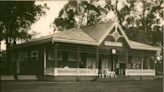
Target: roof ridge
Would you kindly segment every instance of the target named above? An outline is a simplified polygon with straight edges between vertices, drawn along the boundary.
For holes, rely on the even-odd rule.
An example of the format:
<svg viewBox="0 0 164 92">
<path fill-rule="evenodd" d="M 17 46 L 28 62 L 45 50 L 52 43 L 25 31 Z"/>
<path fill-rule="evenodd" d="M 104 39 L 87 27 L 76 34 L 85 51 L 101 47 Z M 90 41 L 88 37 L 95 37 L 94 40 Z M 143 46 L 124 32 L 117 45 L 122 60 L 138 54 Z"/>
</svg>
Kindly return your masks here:
<svg viewBox="0 0 164 92">
<path fill-rule="evenodd" d="M 92 37 L 81 29 L 79 28 L 78 27 L 79 31 L 80 31 L 84 33 L 90 37 L 95 41 L 98 42 L 95 38 Z"/>
<path fill-rule="evenodd" d="M 85 32 L 81 30 L 83 32 L 90 37 L 97 42 L 99 42 L 97 40 L 90 35 Z"/>
</svg>

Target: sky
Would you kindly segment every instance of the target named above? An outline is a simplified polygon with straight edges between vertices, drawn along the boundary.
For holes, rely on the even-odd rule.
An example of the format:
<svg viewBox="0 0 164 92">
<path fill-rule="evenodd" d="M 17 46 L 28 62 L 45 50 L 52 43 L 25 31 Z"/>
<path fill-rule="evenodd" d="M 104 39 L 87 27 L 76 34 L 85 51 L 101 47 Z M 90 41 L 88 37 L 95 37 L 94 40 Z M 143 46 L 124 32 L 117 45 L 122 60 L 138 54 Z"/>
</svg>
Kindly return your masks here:
<svg viewBox="0 0 164 92">
<path fill-rule="evenodd" d="M 58 16 L 59 11 L 63 8 L 66 3 L 68 3 L 68 0 L 57 0 L 55 1 L 36 1 L 36 4 L 42 4 L 47 3 L 47 5 L 49 8 L 50 9 L 46 11 L 46 15 L 41 17 L 40 20 L 39 20 L 31 26 L 31 30 L 28 32 L 30 32 L 34 31 L 38 33 L 39 34 L 35 37 L 39 37 L 47 35 L 53 33 L 53 27 L 51 27 L 49 26 L 53 23 L 54 19 Z M 1 47 L 0 51 L 3 50 L 7 49 L 5 48 L 5 43 L 3 40 L 1 43 Z"/>
<path fill-rule="evenodd" d="M 36 37 L 44 36 L 52 33 L 53 31 L 53 27 L 50 27 L 50 24 L 51 26 L 54 20 L 58 15 L 59 12 L 64 6 L 68 1 L 67 0 L 63 0 L 59 1 L 61 0 L 57 0 L 55 1 L 37 1 L 36 4 L 42 4 L 46 3 L 49 8 L 49 10 L 47 10 L 46 15 L 46 16 L 41 17 L 41 19 L 34 24 L 32 26 L 30 31 L 34 31 L 39 33 L 40 34 Z"/>
</svg>

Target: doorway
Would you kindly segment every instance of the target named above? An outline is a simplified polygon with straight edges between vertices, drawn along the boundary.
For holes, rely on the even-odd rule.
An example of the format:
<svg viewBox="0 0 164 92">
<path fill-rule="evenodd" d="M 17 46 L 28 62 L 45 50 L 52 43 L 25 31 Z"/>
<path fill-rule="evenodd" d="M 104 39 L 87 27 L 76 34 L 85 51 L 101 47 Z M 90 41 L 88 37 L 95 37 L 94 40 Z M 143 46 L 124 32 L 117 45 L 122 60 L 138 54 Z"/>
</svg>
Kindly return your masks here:
<svg viewBox="0 0 164 92">
<path fill-rule="evenodd" d="M 105 73 L 106 70 L 111 71 L 112 71 L 112 67 L 111 56 L 109 55 L 103 55 L 101 56 L 100 56 L 98 65 L 98 69 L 99 69 L 101 73 Z"/>
<path fill-rule="evenodd" d="M 112 54 L 111 53 L 111 57 L 112 65 L 111 63 L 112 67 L 111 67 L 113 72 L 114 70 L 117 76 L 119 73 L 119 66 L 118 59 L 118 55 Z"/>
<path fill-rule="evenodd" d="M 125 63 L 119 63 L 120 67 L 119 70 L 119 74 L 120 76 L 124 76 L 125 75 L 125 71 L 126 65 Z"/>
</svg>

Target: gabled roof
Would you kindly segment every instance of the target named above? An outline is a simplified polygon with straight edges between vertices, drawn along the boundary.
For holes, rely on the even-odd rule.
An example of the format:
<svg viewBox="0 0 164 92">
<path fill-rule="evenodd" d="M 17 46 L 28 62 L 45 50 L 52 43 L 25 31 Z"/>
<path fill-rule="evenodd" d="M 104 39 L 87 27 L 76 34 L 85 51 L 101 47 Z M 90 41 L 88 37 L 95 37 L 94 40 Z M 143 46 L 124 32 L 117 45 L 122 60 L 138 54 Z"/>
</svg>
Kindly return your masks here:
<svg viewBox="0 0 164 92">
<path fill-rule="evenodd" d="M 90 26 L 86 28 L 81 29 L 87 34 L 98 42 L 97 44 L 100 45 L 101 43 L 110 32 L 111 30 L 112 32 L 112 28 L 113 29 L 115 25 L 114 21 L 111 20 L 106 23 L 101 23 L 96 25 Z"/>
<path fill-rule="evenodd" d="M 77 44 L 90 45 L 99 46 L 104 40 L 107 36 L 112 30 L 115 26 L 115 22 L 111 20 L 110 21 L 106 23 L 102 23 L 91 26 L 84 28 L 81 29 L 77 28 L 73 28 L 65 31 L 57 32 L 59 33 L 54 33 L 50 35 L 35 39 L 25 43 L 22 43 L 22 45 L 31 45 L 43 43 L 48 42 L 53 42 L 51 43 L 57 42 L 72 43 Z M 117 21 L 118 28 L 128 44 L 131 49 L 143 50 L 156 51 L 160 51 L 160 48 L 159 48 L 145 44 L 133 41 L 130 40 L 125 33 L 122 28 Z"/>
</svg>

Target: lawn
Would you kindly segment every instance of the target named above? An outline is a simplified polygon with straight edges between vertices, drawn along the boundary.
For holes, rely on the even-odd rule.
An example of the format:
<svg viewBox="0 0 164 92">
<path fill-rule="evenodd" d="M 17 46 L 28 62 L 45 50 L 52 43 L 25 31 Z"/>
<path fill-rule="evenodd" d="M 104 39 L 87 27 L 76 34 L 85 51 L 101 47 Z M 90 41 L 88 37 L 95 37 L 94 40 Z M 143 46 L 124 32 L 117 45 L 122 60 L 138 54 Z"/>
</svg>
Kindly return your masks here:
<svg viewBox="0 0 164 92">
<path fill-rule="evenodd" d="M 151 80 L 147 81 L 117 81 L 99 82 L 53 82 L 35 81 L 1 81 L 1 92 L 163 92 L 163 89 L 162 91 L 163 85 L 162 80 Z"/>
</svg>

